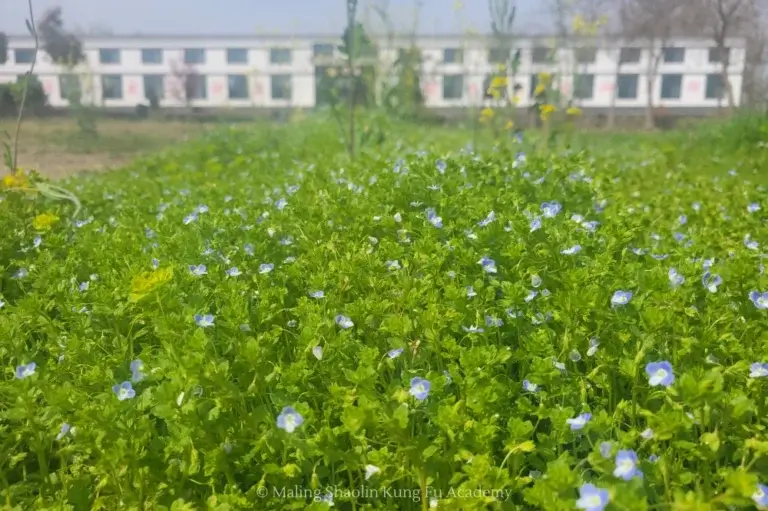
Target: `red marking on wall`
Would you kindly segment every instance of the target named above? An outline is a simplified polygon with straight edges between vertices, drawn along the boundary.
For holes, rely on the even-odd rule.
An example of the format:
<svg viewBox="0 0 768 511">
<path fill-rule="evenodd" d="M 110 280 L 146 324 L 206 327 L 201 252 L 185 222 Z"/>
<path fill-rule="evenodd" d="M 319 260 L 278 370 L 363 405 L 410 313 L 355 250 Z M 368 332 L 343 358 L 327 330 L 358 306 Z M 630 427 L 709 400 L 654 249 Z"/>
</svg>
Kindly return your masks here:
<svg viewBox="0 0 768 511">
<path fill-rule="evenodd" d="M 136 82 L 129 82 L 127 88 L 128 95 L 136 95 L 138 92 L 138 86 Z"/>
<path fill-rule="evenodd" d="M 701 83 L 697 80 L 692 80 L 694 81 L 689 81 L 686 87 L 686 90 L 693 93 L 698 92 L 701 90 Z"/>
<path fill-rule="evenodd" d="M 609 93 L 613 92 L 614 88 L 614 84 L 611 82 L 605 82 L 600 86 L 599 91 L 602 93 Z"/>
<path fill-rule="evenodd" d="M 253 92 L 254 96 L 261 96 L 263 93 L 263 86 L 259 83 L 255 83 L 253 87 Z"/>
<path fill-rule="evenodd" d="M 212 86 L 212 90 L 214 94 L 219 94 L 223 92 L 223 84 L 217 82 Z"/>
<path fill-rule="evenodd" d="M 469 91 L 472 96 L 474 96 L 478 94 L 479 90 L 479 88 L 477 84 L 475 83 L 471 83 L 469 86 Z"/>
<path fill-rule="evenodd" d="M 44 81 L 43 79 L 43 88 L 46 95 L 50 95 L 53 92 L 54 84 L 53 80 L 49 79 L 45 79 Z"/>
</svg>

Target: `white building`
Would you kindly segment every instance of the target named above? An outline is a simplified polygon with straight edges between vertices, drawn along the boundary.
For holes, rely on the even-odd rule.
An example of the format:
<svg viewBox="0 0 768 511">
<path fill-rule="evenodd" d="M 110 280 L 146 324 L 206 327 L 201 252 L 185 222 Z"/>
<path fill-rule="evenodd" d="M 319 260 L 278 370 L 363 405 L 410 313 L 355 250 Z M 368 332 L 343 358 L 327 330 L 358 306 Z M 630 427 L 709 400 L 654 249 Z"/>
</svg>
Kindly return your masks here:
<svg viewBox="0 0 768 511">
<path fill-rule="evenodd" d="M 86 37 L 83 42 L 87 61 L 77 67 L 74 74 L 52 63 L 43 50 L 39 52 L 35 71 L 54 107 L 66 107 L 73 88 L 79 86 L 84 99 L 105 107 L 128 108 L 147 103 L 147 96 L 153 88 L 159 92 L 161 107 L 185 106 L 183 76 L 191 70 L 197 78 L 189 79 L 190 105 L 198 107 L 309 108 L 316 105 L 316 63 L 338 57 L 339 36 L 185 36 L 137 35 Z M 620 109 L 641 108 L 647 104 L 646 74 L 651 59 L 660 55 L 660 64 L 653 89 L 654 105 L 671 109 L 684 108 L 703 109 L 716 108 L 721 101 L 721 65 L 712 41 L 706 38 L 683 38 L 672 41 L 664 48 L 650 48 L 647 43 L 635 41 L 577 41 L 578 49 L 559 49 L 555 64 L 550 62 L 550 38 L 515 38 L 515 48 L 521 50 L 521 63 L 515 79 L 519 86 L 520 107 L 530 106 L 537 74 L 542 71 L 559 71 L 562 76 L 560 87 L 568 95 L 576 91 L 578 104 L 584 108 L 608 108 L 613 100 L 613 90 L 617 88 L 616 107 Z M 486 36 L 425 36 L 416 40 L 424 61 L 422 82 L 427 106 L 437 108 L 460 108 L 482 104 L 487 76 L 507 57 L 492 49 L 492 40 Z M 34 41 L 29 37 L 9 38 L 9 53 L 6 64 L 0 66 L 0 82 L 14 81 L 28 70 L 34 53 Z M 745 40 L 736 38 L 728 44 L 730 57 L 729 75 L 736 103 L 740 104 L 742 78 L 745 62 Z M 410 45 L 409 38 L 376 38 L 380 61 L 385 64 L 394 60 L 399 50 Z"/>
</svg>

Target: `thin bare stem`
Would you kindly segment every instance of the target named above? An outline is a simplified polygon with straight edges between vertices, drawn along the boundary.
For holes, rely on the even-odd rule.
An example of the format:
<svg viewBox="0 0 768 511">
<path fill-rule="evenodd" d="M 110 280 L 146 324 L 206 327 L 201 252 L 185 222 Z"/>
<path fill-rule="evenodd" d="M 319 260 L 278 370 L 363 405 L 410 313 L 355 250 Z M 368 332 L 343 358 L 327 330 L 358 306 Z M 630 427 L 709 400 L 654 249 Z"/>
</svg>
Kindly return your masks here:
<svg viewBox="0 0 768 511">
<path fill-rule="evenodd" d="M 19 139 L 23 116 L 24 109 L 28 93 L 29 86 L 29 82 L 33 75 L 37 60 L 37 56 L 39 49 L 39 41 L 35 23 L 32 0 L 28 0 L 28 6 L 30 18 L 28 24 L 28 28 L 34 37 L 35 45 L 35 49 L 33 59 L 29 71 L 27 72 L 18 113 L 15 132 L 14 144 L 11 173 L 15 174 L 18 169 L 17 161 Z"/>
</svg>

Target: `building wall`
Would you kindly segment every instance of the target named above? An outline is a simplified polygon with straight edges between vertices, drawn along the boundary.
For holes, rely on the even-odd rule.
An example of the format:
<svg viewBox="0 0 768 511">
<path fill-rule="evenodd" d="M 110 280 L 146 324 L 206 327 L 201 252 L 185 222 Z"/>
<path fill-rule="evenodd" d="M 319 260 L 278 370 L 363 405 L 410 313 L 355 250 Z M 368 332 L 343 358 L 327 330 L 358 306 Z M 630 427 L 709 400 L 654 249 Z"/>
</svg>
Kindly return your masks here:
<svg viewBox="0 0 768 511">
<path fill-rule="evenodd" d="M 190 101 L 190 106 L 248 108 L 314 107 L 316 101 L 314 44 L 337 44 L 337 37 L 176 37 L 144 36 L 122 37 L 110 36 L 89 38 L 84 41 L 86 60 L 73 71 L 81 77 L 84 100 L 106 107 L 124 108 L 146 103 L 143 75 L 164 75 L 164 97 L 160 103 L 161 107 L 185 107 L 183 87 L 185 49 L 202 49 L 205 54 L 204 62 L 191 66 L 198 75 L 205 77 L 205 97 Z M 584 41 L 576 45 L 599 45 L 593 62 L 582 64 L 575 62 L 575 53 L 569 49 L 560 49 L 556 65 L 533 62 L 534 48 L 545 46 L 550 42 L 542 38 L 516 39 L 516 45 L 521 51 L 521 63 L 514 80 L 521 86 L 519 106 L 531 105 L 532 77 L 543 71 L 558 72 L 562 77 L 558 84 L 568 97 L 575 86 L 573 73 L 593 76 L 592 97 L 577 100 L 576 104 L 586 108 L 603 108 L 611 106 L 618 73 L 637 76 L 637 96 L 631 99 L 616 99 L 616 108 L 635 108 L 647 105 L 649 93 L 645 76 L 652 58 L 660 54 L 661 48 L 642 48 L 640 61 L 617 66 L 620 47 L 645 47 L 645 43 L 614 41 Z M 458 37 L 428 37 L 417 40 L 424 61 L 422 82 L 427 106 L 439 108 L 460 108 L 482 104 L 485 78 L 494 71 L 497 65 L 489 62 L 489 39 Z M 661 62 L 652 86 L 654 105 L 660 107 L 716 108 L 721 100 L 706 97 L 708 75 L 720 75 L 720 64 L 709 61 L 710 39 L 678 39 L 669 46 L 685 48 L 683 63 Z M 69 103 L 62 91 L 61 75 L 71 72 L 53 64 L 44 52 L 40 51 L 35 71 L 46 91 L 52 106 L 65 107 Z M 15 62 L 16 51 L 33 48 L 32 40 L 24 37 L 10 37 L 8 62 L 0 67 L 0 83 L 13 81 L 29 69 L 29 62 Z M 729 43 L 731 58 L 728 72 L 736 103 L 740 103 L 745 49 L 744 40 L 734 40 Z M 379 41 L 379 60 L 385 67 L 397 59 L 398 49 L 409 46 L 409 41 L 396 39 L 389 45 L 386 40 Z M 662 98 L 663 75 L 681 75 L 681 97 L 672 99 Z M 285 74 L 292 91 L 289 99 L 277 99 L 272 96 L 273 78 Z M 229 78 L 238 74 L 247 84 L 247 99 L 231 99 L 229 93 Z M 442 91 L 453 75 L 463 76 L 460 98 L 446 99 Z M 104 96 L 103 83 L 118 76 L 121 97 L 112 99 Z M 142 49 L 162 49 L 162 61 L 158 63 L 142 63 Z M 227 49 L 243 49 L 247 51 L 247 63 L 228 63 Z M 270 51 L 281 48 L 291 51 L 290 63 L 270 62 Z M 445 49 L 461 49 L 464 59 L 459 63 L 444 63 Z M 119 62 L 106 63 L 99 60 L 102 50 L 119 50 Z"/>
</svg>

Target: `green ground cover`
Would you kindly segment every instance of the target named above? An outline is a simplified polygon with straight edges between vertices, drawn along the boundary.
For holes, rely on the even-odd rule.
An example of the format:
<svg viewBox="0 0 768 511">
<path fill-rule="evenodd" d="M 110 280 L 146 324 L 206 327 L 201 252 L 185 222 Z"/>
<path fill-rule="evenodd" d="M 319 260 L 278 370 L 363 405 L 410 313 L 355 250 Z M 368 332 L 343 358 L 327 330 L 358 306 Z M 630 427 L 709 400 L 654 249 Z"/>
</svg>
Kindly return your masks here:
<svg viewBox="0 0 768 511">
<path fill-rule="evenodd" d="M 768 170 L 760 129 L 749 123 L 640 138 L 594 134 L 575 138 L 572 149 L 534 147 L 528 138 L 507 148 L 466 147 L 472 133 L 400 125 L 351 163 L 339 142 L 335 125 L 311 122 L 272 129 L 226 128 L 113 173 L 77 176 L 62 183 L 78 195 L 84 208 L 72 222 L 72 205 L 17 191 L 3 191 L 0 206 L 0 499 L 7 509 L 397 509 L 688 510 L 751 509 L 768 503 L 768 331 L 768 280 L 762 266 L 768 204 L 763 176 Z"/>
</svg>

